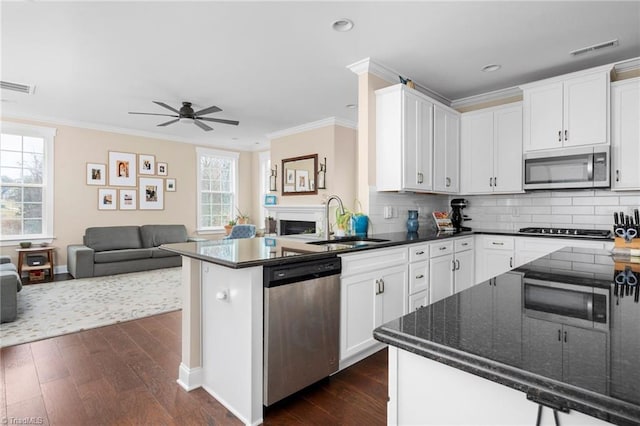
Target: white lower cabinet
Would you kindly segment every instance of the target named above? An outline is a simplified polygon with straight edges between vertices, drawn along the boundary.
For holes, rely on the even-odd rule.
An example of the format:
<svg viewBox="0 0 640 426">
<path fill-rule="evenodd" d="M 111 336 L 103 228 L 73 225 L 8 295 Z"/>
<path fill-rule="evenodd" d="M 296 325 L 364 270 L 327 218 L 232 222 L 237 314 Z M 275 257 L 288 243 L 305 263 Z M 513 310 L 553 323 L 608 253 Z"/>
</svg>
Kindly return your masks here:
<svg viewBox="0 0 640 426">
<path fill-rule="evenodd" d="M 453 252 L 449 254 L 430 259 L 429 266 L 430 277 L 429 298 L 429 303 L 431 304 L 452 295 L 454 290 L 454 269 L 455 265 Z"/>
<path fill-rule="evenodd" d="M 367 350 L 382 345 L 373 338 L 373 330 L 384 323 L 399 317 L 407 313 L 408 293 L 407 264 L 407 248 L 382 250 L 373 250 L 359 254 L 342 256 L 343 272 L 341 279 L 341 319 L 340 342 L 340 363 L 342 368 L 368 355 Z"/>
<path fill-rule="evenodd" d="M 475 251 L 476 269 L 476 275 L 475 279 L 476 283 L 482 282 L 508 271 L 515 267 L 514 259 L 515 255 L 514 244 L 515 246 L 515 238 L 509 236 L 487 235 L 476 235 Z"/>
</svg>

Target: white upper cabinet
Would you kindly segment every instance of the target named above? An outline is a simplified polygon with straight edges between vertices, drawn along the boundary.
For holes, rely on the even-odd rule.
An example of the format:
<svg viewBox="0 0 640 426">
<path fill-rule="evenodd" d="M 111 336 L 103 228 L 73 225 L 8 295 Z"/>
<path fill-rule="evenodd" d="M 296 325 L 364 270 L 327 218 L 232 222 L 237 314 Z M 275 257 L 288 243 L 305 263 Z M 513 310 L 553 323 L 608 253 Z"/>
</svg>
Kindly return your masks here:
<svg viewBox="0 0 640 426">
<path fill-rule="evenodd" d="M 640 190 L 640 78 L 635 78 L 618 82 L 612 84 L 612 108 L 611 112 L 612 120 L 612 168 L 611 185 L 613 190 Z"/>
<path fill-rule="evenodd" d="M 447 193 L 458 193 L 460 186 L 459 182 L 460 142 L 460 114 L 454 110 L 446 109 L 438 105 L 434 105 L 434 151 L 433 168 L 434 192 Z"/>
<path fill-rule="evenodd" d="M 522 184 L 522 105 L 518 104 L 499 107 L 462 114 L 461 157 L 461 192 L 470 194 L 479 193 L 514 193 L 523 191 Z"/>
<path fill-rule="evenodd" d="M 522 86 L 523 91 L 524 133 L 524 152 L 567 147 L 609 143 L 609 90 L 611 66 L 606 66 Z"/>
<path fill-rule="evenodd" d="M 404 85 L 400 84 L 376 91 L 376 186 L 379 191 L 433 191 L 432 170 L 433 130 L 432 120 L 433 103 L 420 93 L 408 88 Z"/>
</svg>

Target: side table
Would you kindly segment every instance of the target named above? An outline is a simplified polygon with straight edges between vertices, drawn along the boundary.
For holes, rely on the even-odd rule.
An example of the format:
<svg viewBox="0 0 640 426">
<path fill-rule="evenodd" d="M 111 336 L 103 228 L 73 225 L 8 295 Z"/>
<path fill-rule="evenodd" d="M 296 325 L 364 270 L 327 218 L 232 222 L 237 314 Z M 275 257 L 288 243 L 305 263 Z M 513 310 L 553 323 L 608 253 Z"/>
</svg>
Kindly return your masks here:
<svg viewBox="0 0 640 426">
<path fill-rule="evenodd" d="M 42 271 L 43 275 L 48 269 L 48 277 L 43 277 L 43 282 L 46 278 L 47 281 L 53 281 L 54 277 L 54 259 L 53 252 L 56 247 L 52 246 L 42 247 L 20 248 L 16 249 L 18 253 L 18 270 L 21 274 L 24 272 L 31 272 Z M 38 265 L 29 266 L 26 260 L 27 254 L 43 254 L 46 258 L 46 262 L 42 264 Z"/>
</svg>

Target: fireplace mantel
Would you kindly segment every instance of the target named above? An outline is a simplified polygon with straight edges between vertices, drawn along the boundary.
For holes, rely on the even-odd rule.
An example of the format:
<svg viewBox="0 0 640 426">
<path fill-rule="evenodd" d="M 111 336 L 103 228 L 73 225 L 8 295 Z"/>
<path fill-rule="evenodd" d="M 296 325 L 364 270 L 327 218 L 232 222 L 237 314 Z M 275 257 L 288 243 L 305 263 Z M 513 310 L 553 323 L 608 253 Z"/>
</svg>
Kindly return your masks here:
<svg viewBox="0 0 640 426">
<path fill-rule="evenodd" d="M 306 235 L 309 236 L 321 237 L 323 233 L 325 218 L 325 205 L 321 204 L 319 205 L 267 205 L 263 206 L 268 210 L 270 216 L 274 217 L 278 224 L 278 235 L 280 235 L 280 220 L 289 220 L 315 222 L 316 224 L 316 234 Z"/>
</svg>

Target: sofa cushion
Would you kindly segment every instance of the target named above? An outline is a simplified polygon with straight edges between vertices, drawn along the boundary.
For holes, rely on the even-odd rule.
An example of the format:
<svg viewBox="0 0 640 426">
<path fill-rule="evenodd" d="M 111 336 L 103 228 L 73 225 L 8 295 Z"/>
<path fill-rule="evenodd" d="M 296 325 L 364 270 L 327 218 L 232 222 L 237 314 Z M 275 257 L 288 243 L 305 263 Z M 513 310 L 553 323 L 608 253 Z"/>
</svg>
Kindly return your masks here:
<svg viewBox="0 0 640 426">
<path fill-rule="evenodd" d="M 141 248 L 139 249 L 127 249 L 107 251 L 95 252 L 94 259 L 95 263 L 107 263 L 124 261 L 131 260 L 136 260 L 149 258 L 152 256 L 151 249 Z"/>
<path fill-rule="evenodd" d="M 157 247 L 163 244 L 188 242 L 188 237 L 185 225 L 144 225 L 140 227 L 140 231 L 143 247 Z"/>
<path fill-rule="evenodd" d="M 0 271 L 11 271 L 16 272 L 17 270 L 16 266 L 14 264 L 10 263 L 2 263 L 4 264 L 0 264 Z"/>
<path fill-rule="evenodd" d="M 151 249 L 152 254 L 152 258 L 163 258 L 175 256 L 180 256 L 179 254 L 161 249 L 156 247 Z"/>
<path fill-rule="evenodd" d="M 140 231 L 138 226 L 113 226 L 111 227 L 91 227 L 86 229 L 84 239 L 84 244 L 98 252 L 111 250 L 128 249 L 134 249 L 143 248 L 140 236 Z"/>
</svg>

